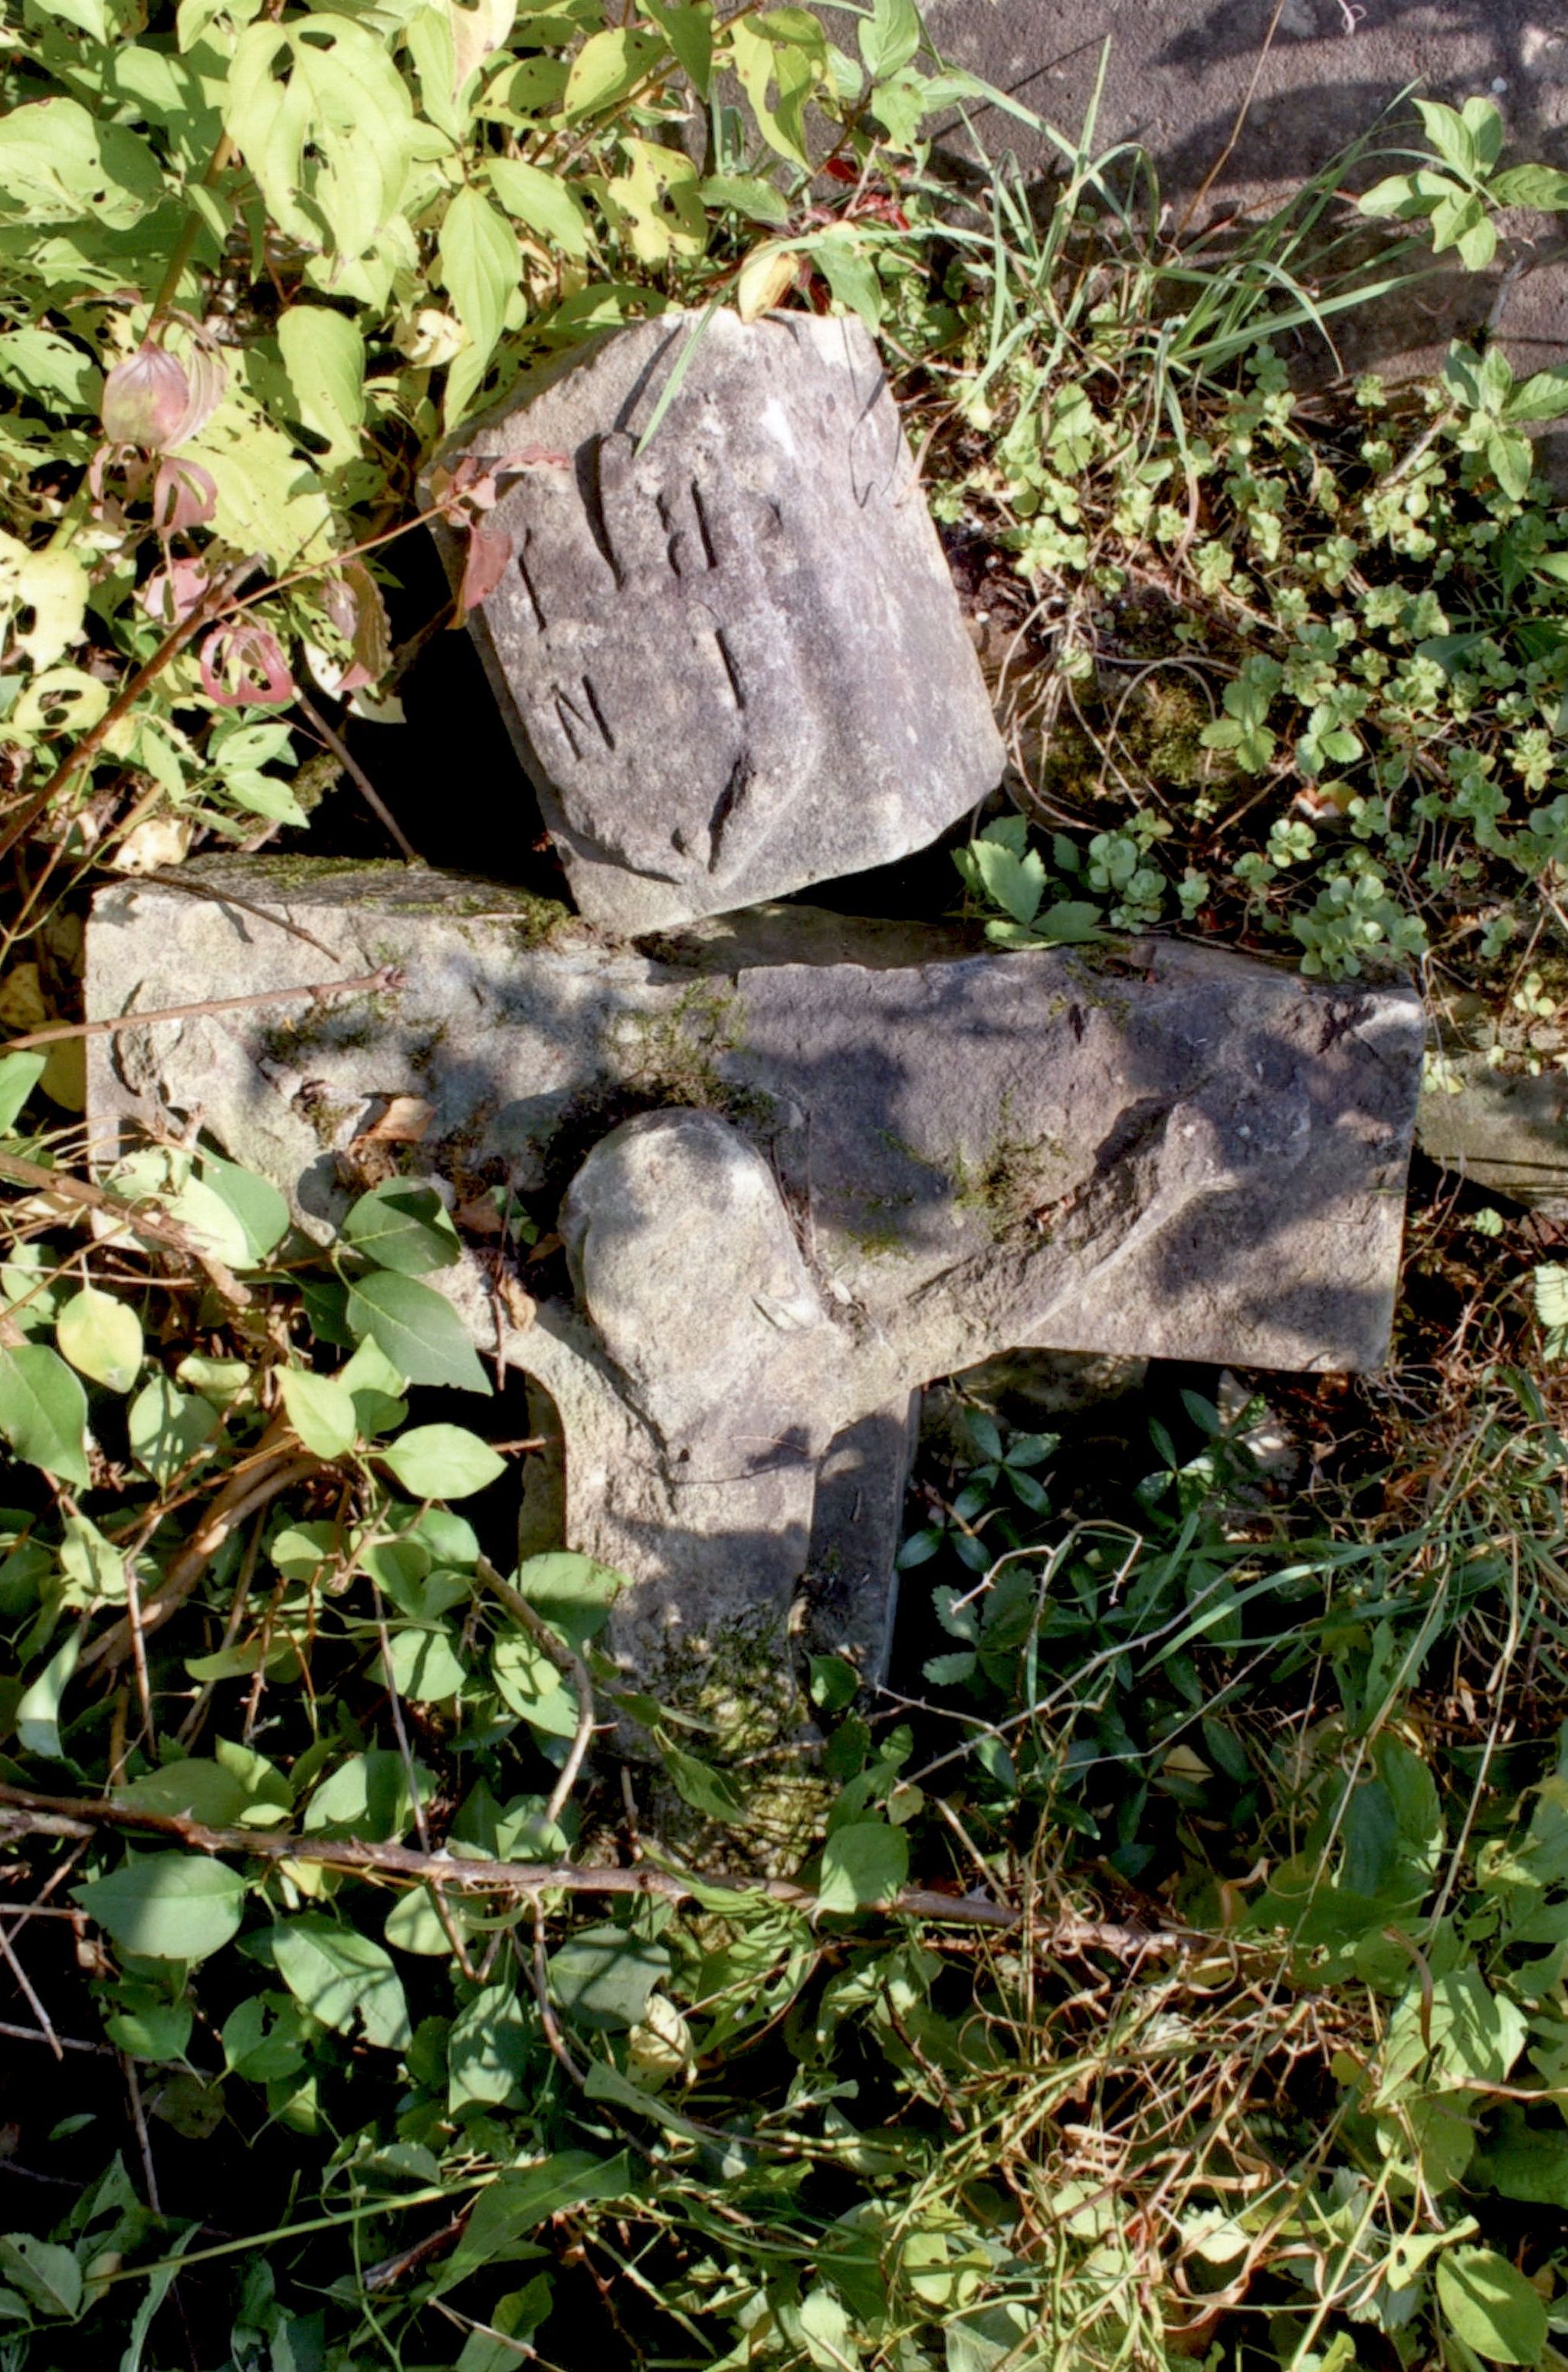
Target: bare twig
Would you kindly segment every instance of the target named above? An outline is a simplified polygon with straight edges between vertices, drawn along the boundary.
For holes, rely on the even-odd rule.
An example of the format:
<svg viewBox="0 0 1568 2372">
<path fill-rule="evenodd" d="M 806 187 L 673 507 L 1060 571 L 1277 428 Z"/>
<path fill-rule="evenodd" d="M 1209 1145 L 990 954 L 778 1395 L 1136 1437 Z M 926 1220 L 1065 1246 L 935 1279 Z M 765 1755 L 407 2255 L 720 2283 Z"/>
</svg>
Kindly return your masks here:
<svg viewBox="0 0 1568 2372">
<path fill-rule="evenodd" d="M 308 1454 L 297 1454 L 291 1447 L 280 1449 L 271 1463 L 259 1471 L 253 1467 L 233 1477 L 218 1494 L 196 1532 L 170 1562 L 163 1585 L 140 1609 L 143 1637 L 160 1628 L 190 1596 L 211 1560 L 238 1524 L 286 1488 L 320 1471 L 320 1460 Z M 94 1641 L 83 1655 L 78 1670 L 119 1663 L 133 1646 L 131 1625 L 123 1619 Z"/>
<path fill-rule="evenodd" d="M 589 1748 L 595 1725 L 592 1685 L 585 1660 L 565 1645 L 513 1585 L 504 1579 L 486 1557 L 478 1555 L 474 1569 L 482 1585 L 505 1605 L 519 1626 L 572 1682 L 577 1697 L 578 1717 L 571 1750 L 546 1803 L 545 1817 L 551 1822 L 556 1821 L 570 1796 Z"/>
<path fill-rule="evenodd" d="M 0 2021 L 0 2038 L 36 2043 L 50 2043 L 58 2056 L 67 2051 L 108 2056 L 114 2055 L 109 2046 L 65 2036 L 47 2035 L 36 2029 Z"/>
<path fill-rule="evenodd" d="M 276 910 L 205 881 L 185 878 L 178 871 L 152 870 L 141 875 L 125 877 L 134 887 L 145 883 L 236 908 L 294 936 L 313 948 L 329 960 L 342 960 L 339 952 Z"/>
<path fill-rule="evenodd" d="M 340 735 L 296 687 L 296 703 L 307 720 L 351 777 L 372 811 L 391 836 L 406 860 L 412 865 L 423 862 L 368 776 Z"/>
<path fill-rule="evenodd" d="M 569 1861 L 530 1864 L 427 1854 L 395 1844 L 212 1827 L 191 1820 L 97 1798 L 53 1797 L 0 1783 L 0 1834 L 91 1837 L 105 1829 L 169 1836 L 192 1851 L 278 1863 L 290 1861 L 383 1878 L 475 1892 L 536 1897 L 552 1892 L 658 1899 L 679 1903 L 714 1890 L 773 1901 L 813 1914 L 821 1908 L 816 1892 L 793 1881 L 740 1873 L 686 1872 L 645 1861 L 634 1866 L 584 1867 Z M 1189 1949 L 1206 1942 L 1200 1931 L 1144 1929 L 1067 1916 L 1034 1926 L 1038 1947 L 1061 1954 L 1101 1950 L 1121 1954 Z M 943 1924 L 1013 1931 L 1025 1924 L 1022 1913 L 987 1900 L 912 1887 L 862 1909 L 885 1915 L 922 1918 Z"/>
<path fill-rule="evenodd" d="M 121 2060 L 145 2175 L 148 2205 L 155 2216 L 162 2214 L 161 2203 L 140 2087 L 134 2063 L 128 2055 L 121 2054 Z"/>
<path fill-rule="evenodd" d="M 200 1243 L 183 1225 L 160 1215 L 145 1212 L 94 1185 L 6 1151 L 0 1151 L 0 1177 L 30 1191 L 112 1218 L 134 1235 L 179 1253 L 181 1258 L 200 1264 L 224 1299 L 236 1308 L 247 1306 L 251 1297 L 217 1257 Z"/>
<path fill-rule="evenodd" d="M 306 997 L 319 1002 L 334 995 L 352 993 L 386 993 L 402 986 L 402 974 L 397 966 L 383 966 L 372 973 L 331 982 L 292 986 L 74 1023 L 53 1024 L 4 1042 L 0 1054 L 20 1052 L 65 1040 L 118 1035 L 142 1027 L 262 1006 Z"/>
<path fill-rule="evenodd" d="M 20 1990 L 37 2019 L 41 2031 L 38 2039 L 46 2041 L 57 2061 L 64 2057 L 63 2049 L 46 2008 L 32 1984 L 13 1948 L 8 1935 L 0 1929 L 0 1949 Z"/>
</svg>

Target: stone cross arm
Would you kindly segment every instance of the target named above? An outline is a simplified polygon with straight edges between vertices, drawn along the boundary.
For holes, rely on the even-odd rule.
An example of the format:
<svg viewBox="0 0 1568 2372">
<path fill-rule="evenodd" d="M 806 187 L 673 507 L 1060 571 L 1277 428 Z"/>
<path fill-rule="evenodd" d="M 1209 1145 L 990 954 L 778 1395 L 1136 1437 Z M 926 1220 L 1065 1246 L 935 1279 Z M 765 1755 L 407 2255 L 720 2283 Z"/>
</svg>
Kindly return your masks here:
<svg viewBox="0 0 1568 2372">
<path fill-rule="evenodd" d="M 816 1606 L 817 1638 L 877 1665 L 885 1639 L 912 1403 L 920 1386 L 1005 1350 L 1031 1345 L 1298 1368 L 1368 1367 L 1383 1358 L 1390 1322 L 1423 1031 L 1418 1000 L 1404 987 L 1310 985 L 1285 970 L 1176 941 L 999 954 L 950 929 L 854 921 L 789 906 L 714 919 L 635 948 L 494 887 L 389 867 L 306 867 L 259 860 L 194 867 L 205 896 L 140 884 L 100 895 L 89 936 L 89 1011 L 98 1018 L 330 980 L 396 964 L 401 987 L 154 1022 L 93 1042 L 88 1115 L 100 1151 L 128 1124 L 199 1123 L 286 1191 L 301 1225 L 326 1233 L 356 1191 L 354 1147 L 387 1099 L 414 1097 L 430 1115 L 413 1164 L 462 1196 L 504 1179 L 563 1235 L 570 1278 L 505 1349 L 552 1397 L 565 1447 L 559 1516 L 566 1540 L 629 1575 L 617 1643 L 645 1674 L 672 1646 L 740 1622 L 771 1634 L 804 1587 Z M 470 1285 L 475 1329 L 491 1321 Z"/>
</svg>

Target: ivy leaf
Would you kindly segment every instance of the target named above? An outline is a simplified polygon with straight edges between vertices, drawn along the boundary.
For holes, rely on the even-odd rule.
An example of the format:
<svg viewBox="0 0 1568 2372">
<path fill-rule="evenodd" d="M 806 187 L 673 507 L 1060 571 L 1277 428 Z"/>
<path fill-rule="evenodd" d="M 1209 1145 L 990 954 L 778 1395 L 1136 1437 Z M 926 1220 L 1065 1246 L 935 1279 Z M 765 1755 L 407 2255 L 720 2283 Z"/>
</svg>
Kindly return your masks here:
<svg viewBox="0 0 1568 2372">
<path fill-rule="evenodd" d="M 445 1424 L 416 1427 L 398 1438 L 381 1455 L 396 1479 L 413 1498 L 458 1499 L 484 1489 L 505 1471 L 505 1459 L 480 1437 L 463 1428 Z"/>
<path fill-rule="evenodd" d="M 492 1388 L 470 1341 L 452 1306 L 438 1294 L 412 1278 L 390 1271 L 377 1271 L 351 1285 L 347 1299 L 347 1321 L 358 1338 L 370 1337 L 410 1383 L 449 1386 L 490 1396 Z"/>
<path fill-rule="evenodd" d="M 1549 2332 L 1546 2305 L 1529 2282 L 1502 2255 L 1488 2249 L 1460 2246 L 1442 2254 L 1436 2266 L 1437 2298 L 1449 2327 L 1465 2344 L 1493 2363 L 1532 2366 L 1539 2360 Z"/>
<path fill-rule="evenodd" d="M 132 1855 L 122 1867 L 105 1878 L 73 1889 L 73 1897 L 125 1952 L 140 1957 L 194 1963 L 209 1957 L 230 1941 L 239 1928 L 246 1889 L 240 1874 L 202 1855 L 168 1852 Z"/>
<path fill-rule="evenodd" d="M 905 1835 L 881 1820 L 848 1823 L 829 1836 L 822 1853 L 819 1899 L 822 1911 L 849 1913 L 866 1905 L 887 1902 L 904 1886 L 908 1876 L 909 1848 Z"/>
<path fill-rule="evenodd" d="M 380 1945 L 321 1913 L 309 1913 L 275 1924 L 270 1934 L 275 1964 L 293 1995 L 313 2016 L 336 2031 L 351 2034 L 360 2028 L 368 2043 L 389 2049 L 405 2049 L 412 2037 L 403 1989 L 389 1955 Z"/>
<path fill-rule="evenodd" d="M 126 1392 L 134 1381 L 143 1359 L 143 1334 L 139 1320 L 131 1305 L 89 1285 L 83 1287 L 62 1309 L 56 1325 L 56 1340 L 61 1353 L 78 1372 L 117 1392 Z"/>
<path fill-rule="evenodd" d="M 45 1345 L 29 1344 L 0 1349 L 0 1430 L 17 1457 L 66 1482 L 86 1486 L 89 1479 L 86 1448 L 87 1401 L 80 1383 L 58 1354 Z"/>
</svg>

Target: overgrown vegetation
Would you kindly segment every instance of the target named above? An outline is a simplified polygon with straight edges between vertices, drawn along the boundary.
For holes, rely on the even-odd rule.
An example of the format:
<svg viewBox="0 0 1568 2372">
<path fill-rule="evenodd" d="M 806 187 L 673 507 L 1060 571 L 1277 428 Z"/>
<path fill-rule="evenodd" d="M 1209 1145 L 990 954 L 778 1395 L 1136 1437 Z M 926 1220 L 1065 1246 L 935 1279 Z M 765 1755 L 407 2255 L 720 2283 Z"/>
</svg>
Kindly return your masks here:
<svg viewBox="0 0 1568 2372">
<path fill-rule="evenodd" d="M 1549 1061 L 1564 953 L 1568 530 L 1524 431 L 1568 405 L 1568 372 L 1515 381 L 1495 345 L 1457 346 L 1433 386 L 1300 388 L 1297 351 L 1448 250 L 1488 263 L 1508 208 L 1568 206 L 1568 178 L 1504 157 L 1496 107 L 1422 108 L 1425 142 L 1348 215 L 1331 177 L 1232 248 L 1165 230 L 1147 158 L 1095 156 L 1092 121 L 1043 191 L 991 169 L 964 195 L 928 146 L 978 90 L 930 57 L 911 0 L 875 0 L 847 56 L 807 8 L 437 0 L 288 14 L 276 1 L 29 0 L 6 37 L 0 144 L 0 842 L 12 865 L 0 1052 L 0 1426 L 16 1459 L 0 1523 L 0 1819 L 14 1847 L 0 1927 L 12 2071 L 0 2133 L 0 2366 L 39 2372 L 99 2359 L 130 2372 L 498 2372 L 518 2362 L 974 2372 L 1550 2366 L 1568 2359 L 1568 1610 L 1560 1387 L 1568 1311 L 1558 1232 L 1424 1179 L 1388 1377 L 1193 1387 L 1043 1430 L 1024 1410 L 976 1401 L 924 1460 L 905 1564 L 907 1666 L 881 1691 L 833 1657 L 810 1664 L 782 1725 L 630 1696 L 601 1643 L 615 1577 L 563 1551 L 514 1564 L 520 1421 L 436 1285 L 471 1238 L 505 1297 L 555 1214 L 499 1184 L 451 1214 L 418 1169 L 417 1117 L 384 1114 L 336 1242 L 306 1240 L 275 1190 L 200 1139 L 151 1145 L 89 1176 L 79 1155 L 81 911 L 93 879 L 306 827 L 360 719 L 389 719 L 426 628 L 394 650 L 386 603 L 440 437 L 562 344 L 668 304 L 848 305 L 884 338 L 1012 725 L 1023 815 L 991 820 L 959 866 L 1005 946 L 1179 924 L 1286 949 L 1330 980 L 1413 956 L 1434 991 L 1480 1001 L 1504 1061 Z M 459 471 L 433 487 L 483 585 L 488 481 Z"/>
</svg>

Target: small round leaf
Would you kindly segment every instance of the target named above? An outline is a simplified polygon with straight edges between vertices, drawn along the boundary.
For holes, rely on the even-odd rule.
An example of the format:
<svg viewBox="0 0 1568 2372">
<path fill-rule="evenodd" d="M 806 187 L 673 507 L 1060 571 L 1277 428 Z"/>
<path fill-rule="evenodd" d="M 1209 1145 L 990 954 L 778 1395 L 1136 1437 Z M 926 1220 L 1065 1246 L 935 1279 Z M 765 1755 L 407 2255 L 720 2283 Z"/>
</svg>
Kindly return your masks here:
<svg viewBox="0 0 1568 2372">
<path fill-rule="evenodd" d="M 129 1304 L 89 1285 L 83 1287 L 62 1309 L 56 1325 L 56 1340 L 61 1353 L 79 1373 L 118 1393 L 129 1390 L 142 1365 L 143 1333 L 138 1318 Z"/>
</svg>

